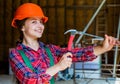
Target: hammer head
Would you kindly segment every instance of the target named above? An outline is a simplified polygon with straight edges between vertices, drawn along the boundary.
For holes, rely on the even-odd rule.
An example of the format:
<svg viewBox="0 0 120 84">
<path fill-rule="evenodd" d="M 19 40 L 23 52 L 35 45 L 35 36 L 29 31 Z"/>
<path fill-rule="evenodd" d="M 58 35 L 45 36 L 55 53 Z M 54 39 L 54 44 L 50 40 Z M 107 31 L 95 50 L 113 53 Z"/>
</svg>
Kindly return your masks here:
<svg viewBox="0 0 120 84">
<path fill-rule="evenodd" d="M 66 34 L 70 32 L 72 34 L 70 35 L 74 35 L 77 34 L 77 30 L 73 29 L 69 29 L 71 30 L 67 30 L 64 34 Z"/>
</svg>

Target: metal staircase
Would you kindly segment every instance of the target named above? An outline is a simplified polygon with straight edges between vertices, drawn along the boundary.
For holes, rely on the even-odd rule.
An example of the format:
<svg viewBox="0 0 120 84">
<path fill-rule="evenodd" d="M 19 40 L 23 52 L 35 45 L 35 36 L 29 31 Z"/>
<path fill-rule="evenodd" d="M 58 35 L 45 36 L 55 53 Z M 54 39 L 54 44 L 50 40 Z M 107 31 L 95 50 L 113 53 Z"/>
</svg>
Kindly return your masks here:
<svg viewBox="0 0 120 84">
<path fill-rule="evenodd" d="M 96 18 L 96 35 L 103 37 L 104 37 L 104 34 L 107 33 L 107 15 L 106 6 L 104 5 L 98 14 Z"/>
<path fill-rule="evenodd" d="M 96 18 L 96 35 L 99 36 L 104 37 L 105 34 L 107 34 L 107 13 L 106 8 L 107 10 L 106 6 L 106 2 L 98 14 Z M 105 53 L 103 57 L 102 55 L 102 63 L 104 64 L 108 64 L 106 63 L 107 61 L 106 62 L 107 57 L 107 53 Z"/>
</svg>

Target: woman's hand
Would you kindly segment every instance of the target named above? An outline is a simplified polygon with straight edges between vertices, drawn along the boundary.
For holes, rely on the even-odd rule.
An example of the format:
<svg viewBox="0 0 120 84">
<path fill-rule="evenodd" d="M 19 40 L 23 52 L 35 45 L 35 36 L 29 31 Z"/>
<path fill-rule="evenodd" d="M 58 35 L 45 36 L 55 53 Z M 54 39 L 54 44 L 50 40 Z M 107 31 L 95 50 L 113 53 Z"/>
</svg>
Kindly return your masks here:
<svg viewBox="0 0 120 84">
<path fill-rule="evenodd" d="M 59 67 L 60 71 L 65 69 L 71 66 L 72 62 L 72 55 L 69 51 L 68 53 L 64 54 L 56 65 Z"/>
<path fill-rule="evenodd" d="M 104 53 L 110 50 L 116 45 L 120 45 L 120 41 L 119 41 L 115 38 L 111 36 L 105 35 L 105 40 L 103 42 L 102 46 L 95 46 L 94 49 L 94 53 L 95 55 L 99 55 Z"/>
<path fill-rule="evenodd" d="M 111 36 L 105 35 L 105 40 L 103 42 L 102 48 L 106 51 L 108 51 L 112 49 L 115 45 L 120 45 L 120 42 L 115 38 Z"/>
<path fill-rule="evenodd" d="M 60 71 L 61 71 L 71 66 L 72 62 L 72 57 L 71 59 L 72 55 L 69 51 L 68 53 L 64 54 L 61 58 L 58 63 L 51 67 L 46 70 L 46 73 L 52 76 L 54 75 Z"/>
</svg>

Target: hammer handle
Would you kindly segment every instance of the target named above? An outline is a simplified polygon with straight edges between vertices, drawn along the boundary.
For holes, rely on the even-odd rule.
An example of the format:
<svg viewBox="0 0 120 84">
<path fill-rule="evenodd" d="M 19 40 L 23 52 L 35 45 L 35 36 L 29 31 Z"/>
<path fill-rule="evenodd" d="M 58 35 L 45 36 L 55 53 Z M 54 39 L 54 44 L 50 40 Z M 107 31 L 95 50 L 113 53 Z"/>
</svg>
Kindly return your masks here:
<svg viewBox="0 0 120 84">
<path fill-rule="evenodd" d="M 75 35 L 71 35 L 68 42 L 68 51 L 71 51 L 72 49 L 73 42 Z"/>
</svg>

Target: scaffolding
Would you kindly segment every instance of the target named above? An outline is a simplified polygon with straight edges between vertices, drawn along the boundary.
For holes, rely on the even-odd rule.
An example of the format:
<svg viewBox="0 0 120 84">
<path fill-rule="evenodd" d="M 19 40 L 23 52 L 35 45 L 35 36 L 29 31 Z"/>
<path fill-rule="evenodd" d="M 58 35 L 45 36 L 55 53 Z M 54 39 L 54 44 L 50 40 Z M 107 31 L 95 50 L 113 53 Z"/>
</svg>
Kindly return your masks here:
<svg viewBox="0 0 120 84">
<path fill-rule="evenodd" d="M 104 64 L 100 63 L 102 64 L 99 64 L 97 65 L 101 67 L 95 70 L 90 69 L 92 70 L 92 72 L 88 71 L 88 72 L 83 69 L 83 68 L 87 66 L 85 66 L 85 62 L 84 64 L 83 62 L 82 69 L 81 68 L 77 68 L 76 70 L 76 63 L 74 63 L 74 78 L 73 80 L 74 84 L 76 84 L 76 73 L 79 72 L 77 73 L 82 73 L 82 77 L 79 78 L 82 79 L 90 79 L 88 82 L 87 80 L 85 84 L 88 84 L 91 80 L 92 79 L 97 79 L 95 78 L 101 79 L 105 79 L 108 83 L 109 84 L 109 81 L 107 80 L 116 80 L 116 78 L 117 78 L 119 82 L 120 80 L 119 78 L 116 77 L 119 77 L 120 77 L 120 73 L 117 72 L 120 72 L 120 67 L 119 62 L 120 62 L 119 58 L 117 61 L 118 56 L 119 46 L 116 46 L 110 51 L 114 52 L 114 63 L 112 64 L 108 64 L 108 55 L 109 51 L 108 53 L 104 53 L 103 56 L 105 57 L 104 62 Z M 98 14 L 98 13 L 101 9 L 105 3 L 106 1 L 107 0 L 103 0 L 98 8 L 92 17 L 89 22 L 84 29 L 82 33 L 80 30 L 80 35 L 75 43 L 76 46 L 77 44 L 78 46 L 79 42 L 83 36 L 84 35 L 93 36 L 91 37 L 98 37 L 96 36 L 97 34 L 98 36 L 99 37 L 100 34 L 101 37 L 101 33 L 103 36 L 107 31 L 107 20 L 106 15 L 104 10 L 102 8 L 102 14 Z M 89 27 L 97 15 L 99 16 L 96 19 L 96 31 L 97 31 L 95 35 L 87 34 L 86 32 Z M 120 33 L 120 14 L 119 16 L 118 27 L 116 39 L 119 39 Z M 91 77 L 87 77 L 91 75 L 88 75 L 89 74 L 93 75 L 95 74 L 100 74 L 100 76 L 98 75 L 97 76 L 96 78 L 94 77 L 89 78 Z M 101 38 L 95 38 L 91 40 L 93 41 L 92 42 L 96 40 L 103 40 L 102 36 Z M 85 73 L 87 73 L 87 75 L 87 76 L 86 78 Z M 79 65 L 80 67 L 81 62 Z M 101 27 L 102 29 L 102 30 L 100 29 Z M 110 6 L 112 5 L 107 5 Z M 118 5 L 113 5 L 116 6 Z M 105 23 L 100 23 L 103 22 Z"/>
</svg>

